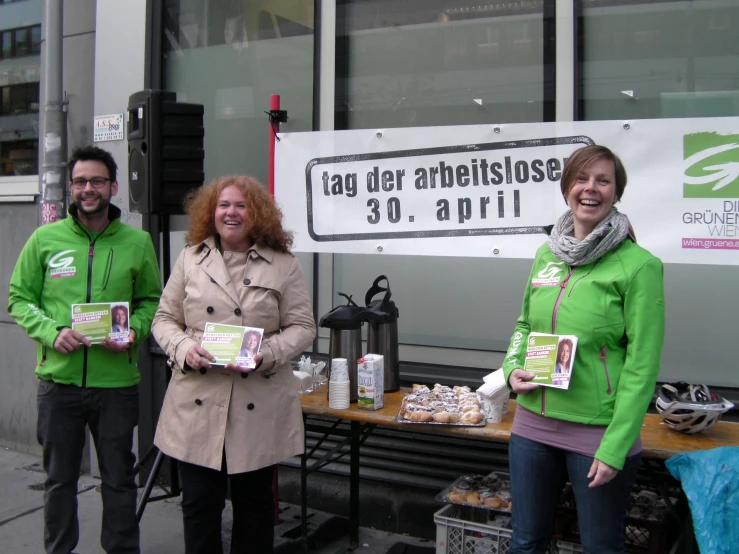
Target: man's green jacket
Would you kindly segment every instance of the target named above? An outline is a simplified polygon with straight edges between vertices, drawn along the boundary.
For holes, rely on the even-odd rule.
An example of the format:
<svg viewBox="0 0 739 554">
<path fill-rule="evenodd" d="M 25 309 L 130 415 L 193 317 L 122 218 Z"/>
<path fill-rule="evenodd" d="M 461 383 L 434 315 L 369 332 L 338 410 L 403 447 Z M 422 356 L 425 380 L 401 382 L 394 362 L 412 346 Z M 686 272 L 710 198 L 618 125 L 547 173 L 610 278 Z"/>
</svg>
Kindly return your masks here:
<svg viewBox="0 0 739 554">
<path fill-rule="evenodd" d="M 111 205 L 109 211 L 110 225 L 95 237 L 77 219 L 75 205 L 69 209 L 70 218 L 38 228 L 32 235 L 21 252 L 10 281 L 8 312 L 38 344 L 36 375 L 41 379 L 84 387 L 108 388 L 133 386 L 139 382 L 140 374 L 137 368 L 138 344 L 148 336 L 161 293 L 161 284 L 158 264 L 150 235 L 120 222 L 120 209 Z M 71 304 L 97 302 L 129 302 L 131 330 L 135 331 L 135 343 L 127 352 L 112 352 L 98 345 L 84 347 L 69 354 L 61 354 L 52 347 L 62 328 L 71 326 Z"/>
</svg>

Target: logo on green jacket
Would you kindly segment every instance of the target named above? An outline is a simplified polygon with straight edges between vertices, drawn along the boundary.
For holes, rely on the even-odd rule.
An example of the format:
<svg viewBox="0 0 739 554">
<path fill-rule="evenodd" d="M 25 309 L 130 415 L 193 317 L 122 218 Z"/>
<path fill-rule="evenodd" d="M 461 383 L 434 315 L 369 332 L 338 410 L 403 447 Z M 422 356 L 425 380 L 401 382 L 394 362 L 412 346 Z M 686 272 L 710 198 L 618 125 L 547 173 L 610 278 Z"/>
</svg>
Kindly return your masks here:
<svg viewBox="0 0 739 554">
<path fill-rule="evenodd" d="M 533 278 L 531 284 L 534 287 L 549 286 L 557 286 L 559 283 L 564 272 L 564 262 L 558 261 L 560 262 L 548 262 L 544 268 Z"/>
<path fill-rule="evenodd" d="M 739 198 L 739 135 L 725 135 L 709 132 L 703 132 L 684 135 L 684 175 L 683 198 Z"/>
<path fill-rule="evenodd" d="M 76 267 L 71 265 L 74 261 L 73 255 L 66 256 L 69 254 L 74 254 L 75 250 L 65 250 L 56 254 L 49 260 L 48 264 L 51 278 L 71 277 L 76 275 Z"/>
</svg>

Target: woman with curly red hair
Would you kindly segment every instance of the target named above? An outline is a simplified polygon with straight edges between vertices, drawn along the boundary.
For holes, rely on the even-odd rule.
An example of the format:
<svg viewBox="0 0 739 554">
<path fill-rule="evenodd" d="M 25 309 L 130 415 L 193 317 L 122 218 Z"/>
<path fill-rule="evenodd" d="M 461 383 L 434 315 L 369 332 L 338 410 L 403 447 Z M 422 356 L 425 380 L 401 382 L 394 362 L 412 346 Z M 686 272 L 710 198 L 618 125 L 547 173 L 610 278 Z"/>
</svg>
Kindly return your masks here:
<svg viewBox="0 0 739 554">
<path fill-rule="evenodd" d="M 293 235 L 282 228 L 282 213 L 262 185 L 250 177 L 222 177 L 190 194 L 185 204 L 190 221 L 186 247 L 180 255 L 166 287 L 152 325 L 152 333 L 169 357 L 174 370 L 156 430 L 155 444 L 168 456 L 178 460 L 183 493 L 182 504 L 186 554 L 222 552 L 221 515 L 229 485 L 234 515 L 231 553 L 269 553 L 273 551 L 274 506 L 271 486 L 275 464 L 304 451 L 302 414 L 289 360 L 304 351 L 314 339 L 316 330 L 304 277 L 298 261 L 289 253 Z M 200 345 L 206 323 L 216 323 L 264 329 L 263 338 L 254 369 L 211 365 L 216 359 Z"/>
</svg>

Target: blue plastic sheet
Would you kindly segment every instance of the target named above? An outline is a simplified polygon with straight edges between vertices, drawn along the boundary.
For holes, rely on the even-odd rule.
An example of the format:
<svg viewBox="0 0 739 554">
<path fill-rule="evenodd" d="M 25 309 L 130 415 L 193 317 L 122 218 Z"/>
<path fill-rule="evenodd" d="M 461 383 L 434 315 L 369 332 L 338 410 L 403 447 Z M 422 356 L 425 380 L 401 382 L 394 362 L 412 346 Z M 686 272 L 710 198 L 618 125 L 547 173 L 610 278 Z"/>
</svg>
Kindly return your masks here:
<svg viewBox="0 0 739 554">
<path fill-rule="evenodd" d="M 667 460 L 666 465 L 671 474 L 682 483 L 682 487 L 688 499 L 692 515 L 695 535 L 702 554 L 735 554 L 739 552 L 739 447 L 720 447 L 714 449 L 681 454 Z"/>
</svg>

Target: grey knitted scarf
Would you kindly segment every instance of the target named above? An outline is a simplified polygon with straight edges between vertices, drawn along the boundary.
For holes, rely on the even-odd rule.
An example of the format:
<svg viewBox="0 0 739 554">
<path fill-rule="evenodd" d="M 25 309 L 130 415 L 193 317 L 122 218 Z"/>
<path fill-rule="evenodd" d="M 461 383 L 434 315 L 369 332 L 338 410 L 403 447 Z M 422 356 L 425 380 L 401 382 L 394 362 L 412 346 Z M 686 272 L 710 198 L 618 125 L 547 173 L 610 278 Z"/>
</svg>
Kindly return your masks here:
<svg viewBox="0 0 739 554">
<path fill-rule="evenodd" d="M 568 210 L 559 218 L 551 232 L 548 244 L 553 254 L 568 265 L 573 266 L 580 266 L 596 261 L 608 252 L 618 247 L 629 234 L 630 227 L 628 218 L 613 206 L 606 216 L 586 238 L 579 242 L 574 236 L 574 220 L 572 211 Z"/>
</svg>

